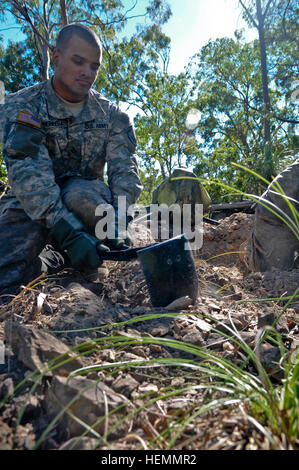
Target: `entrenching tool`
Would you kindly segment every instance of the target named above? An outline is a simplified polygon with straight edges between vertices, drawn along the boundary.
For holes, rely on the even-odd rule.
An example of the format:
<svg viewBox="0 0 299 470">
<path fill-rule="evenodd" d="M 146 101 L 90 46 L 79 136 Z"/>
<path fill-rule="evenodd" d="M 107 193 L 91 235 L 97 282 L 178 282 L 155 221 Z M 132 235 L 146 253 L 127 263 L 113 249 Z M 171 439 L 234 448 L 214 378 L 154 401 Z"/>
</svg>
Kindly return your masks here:
<svg viewBox="0 0 299 470">
<path fill-rule="evenodd" d="M 183 234 L 179 236 L 160 243 L 156 243 L 143 247 L 135 248 L 119 251 L 112 251 L 105 253 L 101 252 L 100 255 L 103 260 L 122 261 L 129 261 L 135 259 L 140 261 L 146 280 L 152 304 L 155 307 L 164 307 L 179 297 L 188 296 L 194 304 L 198 295 L 198 280 L 193 257 L 187 238 Z"/>
</svg>

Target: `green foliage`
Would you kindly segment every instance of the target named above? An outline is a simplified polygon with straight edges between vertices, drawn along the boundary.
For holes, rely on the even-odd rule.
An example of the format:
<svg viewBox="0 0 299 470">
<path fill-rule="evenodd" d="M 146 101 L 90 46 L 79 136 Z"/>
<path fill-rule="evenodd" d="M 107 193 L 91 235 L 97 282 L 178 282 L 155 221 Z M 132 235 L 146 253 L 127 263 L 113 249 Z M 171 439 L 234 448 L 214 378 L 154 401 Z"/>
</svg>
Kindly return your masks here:
<svg viewBox="0 0 299 470">
<path fill-rule="evenodd" d="M 260 62 L 260 50 L 258 40 L 247 44 L 241 31 L 235 32 L 235 39 L 223 38 L 208 43 L 193 57 L 184 72 L 174 76 L 167 73 L 171 46 L 170 39 L 163 32 L 163 24 L 167 22 L 172 12 L 166 0 L 147 0 L 144 4 L 144 15 L 149 21 L 138 25 L 130 37 L 123 37 L 125 27 L 134 16 L 134 8 L 126 10 L 120 0 L 99 0 L 95 2 L 70 0 L 68 4 L 68 22 L 82 21 L 90 25 L 101 38 L 103 46 L 103 61 L 95 86 L 105 96 L 118 103 L 124 102 L 137 107 L 140 111 L 135 120 L 140 168 L 145 189 L 139 200 L 150 202 L 151 196 L 150 191 L 176 167 L 187 167 L 203 178 L 230 184 L 243 191 L 260 194 L 265 187 L 250 174 L 242 175 L 236 167 L 232 169 L 230 162 L 238 162 L 262 175 L 267 175 L 269 167 L 274 176 L 291 162 L 298 149 L 298 138 L 295 127 L 296 115 L 296 103 L 292 98 L 293 86 L 298 55 L 296 39 L 296 0 L 273 0 L 270 8 L 266 9 L 267 2 L 262 2 L 262 9 L 266 12 L 264 26 L 267 54 L 271 110 L 268 118 L 271 125 L 271 148 L 264 145 L 264 108 Z M 42 0 L 30 0 L 27 5 L 32 25 L 22 16 L 19 8 L 22 2 L 16 0 L 11 7 L 27 38 L 26 43 L 10 43 L 5 49 L 0 45 L 0 78 L 5 84 L 6 92 L 13 92 L 23 87 L 35 84 L 42 79 L 47 58 L 44 46 L 38 35 L 44 36 L 53 48 L 56 36 L 63 24 L 60 1 L 55 0 L 44 9 Z M 227 195 L 219 185 L 207 183 L 213 203 L 235 198 L 232 194 Z M 186 116 L 192 107 L 202 112 L 199 124 L 189 129 L 186 125 Z M 256 0 L 244 0 L 250 14 L 256 21 Z M 0 12 L 3 16 L 12 3 L 8 0 L 1 3 Z M 243 8 L 242 10 L 249 24 L 254 24 Z M 48 66 L 51 73 L 51 62 Z"/>
<path fill-rule="evenodd" d="M 175 167 L 183 167 L 192 165 L 202 154 L 197 141 L 195 131 L 188 130 L 186 126 L 186 119 L 188 111 L 193 107 L 192 92 L 190 88 L 188 71 L 177 76 L 170 75 L 153 71 L 151 71 L 145 75 L 145 86 L 143 92 L 143 99 L 140 105 L 143 112 L 137 115 L 135 120 L 139 149 L 139 154 L 143 167 L 148 170 L 153 167 L 159 166 L 163 177 L 169 176 Z"/>
<path fill-rule="evenodd" d="M 30 86 L 39 81 L 39 74 L 40 62 L 37 49 L 30 37 L 26 42 L 22 42 L 16 43 L 10 42 L 6 49 L 0 46 L 0 79 L 4 82 L 6 93 L 13 93 L 23 88 Z"/>
<path fill-rule="evenodd" d="M 138 198 L 137 204 L 144 206 L 150 205 L 152 202 L 152 194 L 154 190 L 162 181 L 162 176 L 160 175 L 158 170 L 153 169 L 148 173 L 141 169 L 139 171 L 139 175 L 144 188 L 140 195 L 139 200 Z"/>
</svg>

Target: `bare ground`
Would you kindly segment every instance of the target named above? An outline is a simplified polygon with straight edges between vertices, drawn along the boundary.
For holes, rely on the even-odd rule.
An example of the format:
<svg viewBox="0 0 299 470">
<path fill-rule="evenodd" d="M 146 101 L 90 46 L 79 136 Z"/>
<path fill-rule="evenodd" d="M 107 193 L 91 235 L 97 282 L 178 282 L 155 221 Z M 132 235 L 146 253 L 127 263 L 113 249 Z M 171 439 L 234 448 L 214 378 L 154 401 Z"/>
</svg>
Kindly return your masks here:
<svg viewBox="0 0 299 470">
<path fill-rule="evenodd" d="M 0 340 L 5 341 L 5 363 L 0 366 L 0 400 L 12 393 L 14 388 L 37 367 L 52 358 L 55 347 L 54 340 L 50 351 L 51 339 L 40 338 L 37 332 L 46 331 L 69 348 L 84 342 L 91 343 L 100 337 L 116 334 L 125 337 L 169 338 L 204 347 L 238 364 L 240 352 L 231 341 L 212 331 L 212 324 L 231 325 L 230 318 L 247 344 L 253 347 L 258 329 L 266 325 L 271 325 L 287 301 L 254 302 L 253 299 L 290 296 L 299 286 L 298 270 L 282 272 L 275 270 L 264 273 L 249 273 L 239 260 L 240 245 L 247 238 L 252 226 L 252 215 L 237 213 L 223 220 L 219 226 L 204 225 L 204 246 L 195 256 L 200 292 L 195 305 L 174 305 L 171 309 L 152 308 L 143 273 L 138 261 L 128 263 L 106 262 L 107 275 L 97 282 L 89 282 L 77 273 L 66 271 L 31 288 L 27 289 L 8 306 L 1 308 Z M 109 371 L 89 372 L 85 381 L 97 381 L 107 387 L 109 399 L 102 404 L 107 412 L 112 399 L 126 402 L 125 412 L 130 416 L 132 409 L 142 408 L 111 434 L 108 443 L 97 443 L 99 449 L 163 449 L 170 441 L 158 439 L 172 422 L 174 432 L 186 410 L 195 409 L 197 404 L 208 402 L 207 391 L 189 389 L 176 396 L 154 401 L 142 409 L 145 402 L 160 395 L 169 387 L 183 388 L 200 382 L 200 377 L 182 368 L 162 366 L 146 368 L 137 367 L 113 373 Z M 70 374 L 63 368 L 52 374 L 46 374 L 34 391 L 29 394 L 32 384 L 29 380 L 0 410 L 0 449 L 33 449 L 51 420 L 51 391 L 66 386 L 62 379 Z M 173 444 L 172 449 L 247 449 L 271 449 L 270 444 L 243 415 L 238 407 L 231 406 L 215 411 L 209 411 L 193 420 L 179 433 Z M 149 344 L 96 348 L 82 359 L 82 366 L 124 361 L 178 357 L 179 358 L 197 358 L 162 344 Z M 94 435 L 88 434 L 79 441 L 75 438 L 81 434 L 74 425 L 71 417 L 56 423 L 40 445 L 40 449 L 93 448 L 97 442 Z M 283 336 L 285 344 L 291 349 L 299 338 L 299 307 L 297 301 L 288 307 L 276 328 Z M 281 379 L 277 359 L 277 347 L 266 343 L 263 357 L 264 365 L 274 382 Z M 148 244 L 151 240 L 142 229 L 136 245 Z M 104 420 L 104 432 L 113 425 L 113 418 Z M 157 314 L 157 318 L 140 321 L 145 314 Z M 114 323 L 130 321 L 135 322 L 119 326 Z M 164 314 L 177 312 L 181 314 L 173 317 Z M 24 340 L 28 331 L 30 344 Z M 103 330 L 92 329 L 105 325 Z"/>
</svg>

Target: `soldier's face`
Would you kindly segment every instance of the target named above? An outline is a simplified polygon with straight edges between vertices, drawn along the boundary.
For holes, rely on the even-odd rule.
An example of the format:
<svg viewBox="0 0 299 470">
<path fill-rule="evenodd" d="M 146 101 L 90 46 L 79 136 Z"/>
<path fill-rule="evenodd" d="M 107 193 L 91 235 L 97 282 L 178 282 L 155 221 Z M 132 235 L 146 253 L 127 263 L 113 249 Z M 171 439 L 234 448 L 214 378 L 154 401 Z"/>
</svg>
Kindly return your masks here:
<svg viewBox="0 0 299 470">
<path fill-rule="evenodd" d="M 96 79 L 100 63 L 101 55 L 100 50 L 79 37 L 74 35 L 69 42 L 68 46 L 63 52 L 56 49 L 53 52 L 53 61 L 55 66 L 54 81 L 54 85 L 56 92 L 66 100 L 77 102 L 84 99 Z"/>
</svg>

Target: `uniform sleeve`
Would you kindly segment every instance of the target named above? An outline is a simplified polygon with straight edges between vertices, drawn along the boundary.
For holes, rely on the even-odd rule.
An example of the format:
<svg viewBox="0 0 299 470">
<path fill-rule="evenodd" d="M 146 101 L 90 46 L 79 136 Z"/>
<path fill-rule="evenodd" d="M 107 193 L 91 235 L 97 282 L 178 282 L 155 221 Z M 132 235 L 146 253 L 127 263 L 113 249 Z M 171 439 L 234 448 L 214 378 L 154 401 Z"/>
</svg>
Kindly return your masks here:
<svg viewBox="0 0 299 470">
<path fill-rule="evenodd" d="M 43 129 L 19 122 L 15 119 L 11 117 L 6 119 L 3 136 L 3 157 L 7 166 L 8 174 L 8 180 L 14 194 L 19 201 L 26 214 L 32 219 L 50 228 L 62 217 L 67 217 L 69 212 L 62 202 L 60 195 L 60 189 L 56 183 L 51 160 L 47 149 L 44 143 L 45 139 L 45 133 Z"/>
<path fill-rule="evenodd" d="M 138 173 L 138 168 L 136 154 L 136 141 L 134 127 L 127 114 L 118 110 L 115 112 L 109 138 L 106 149 L 106 155 L 108 179 L 108 184 L 112 194 L 114 207 L 117 207 L 118 196 L 125 196 L 127 208 L 136 201 L 143 188 Z"/>
</svg>

